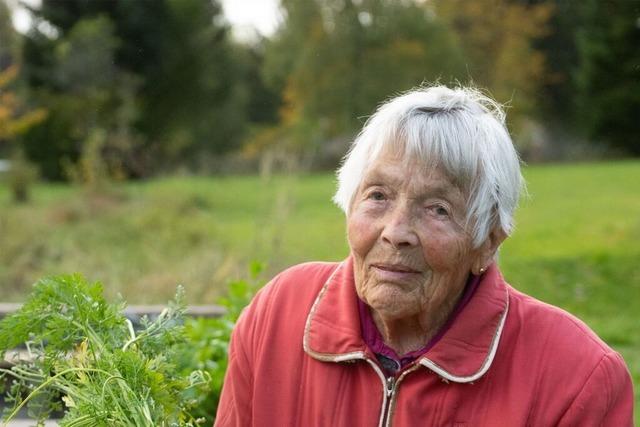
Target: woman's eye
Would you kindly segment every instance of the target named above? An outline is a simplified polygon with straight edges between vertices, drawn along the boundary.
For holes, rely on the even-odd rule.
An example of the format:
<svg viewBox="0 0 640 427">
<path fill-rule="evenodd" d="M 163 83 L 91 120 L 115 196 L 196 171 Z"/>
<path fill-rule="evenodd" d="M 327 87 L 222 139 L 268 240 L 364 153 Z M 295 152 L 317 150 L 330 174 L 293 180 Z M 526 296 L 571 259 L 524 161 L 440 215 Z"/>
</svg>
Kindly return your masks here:
<svg viewBox="0 0 640 427">
<path fill-rule="evenodd" d="M 445 208 L 441 206 L 435 206 L 432 208 L 434 213 L 439 216 L 449 216 L 449 211 Z"/>
<path fill-rule="evenodd" d="M 385 200 L 385 196 L 382 192 L 378 191 L 374 191 L 369 194 L 369 198 L 373 200 L 380 201 Z"/>
<path fill-rule="evenodd" d="M 442 207 L 438 207 L 436 210 L 436 212 L 440 215 L 448 215 L 448 211 Z"/>
</svg>

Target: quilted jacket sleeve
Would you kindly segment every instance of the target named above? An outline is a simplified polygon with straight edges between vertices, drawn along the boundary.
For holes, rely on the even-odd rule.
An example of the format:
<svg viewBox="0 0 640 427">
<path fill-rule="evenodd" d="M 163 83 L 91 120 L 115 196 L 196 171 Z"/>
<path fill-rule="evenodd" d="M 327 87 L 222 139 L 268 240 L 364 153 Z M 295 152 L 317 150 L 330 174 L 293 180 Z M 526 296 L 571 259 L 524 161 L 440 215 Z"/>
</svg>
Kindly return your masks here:
<svg viewBox="0 0 640 427">
<path fill-rule="evenodd" d="M 609 353 L 603 357 L 593 371 L 559 423 L 560 426 L 590 426 L 633 427 L 633 389 L 630 375 L 621 356 L 616 353 Z"/>
</svg>

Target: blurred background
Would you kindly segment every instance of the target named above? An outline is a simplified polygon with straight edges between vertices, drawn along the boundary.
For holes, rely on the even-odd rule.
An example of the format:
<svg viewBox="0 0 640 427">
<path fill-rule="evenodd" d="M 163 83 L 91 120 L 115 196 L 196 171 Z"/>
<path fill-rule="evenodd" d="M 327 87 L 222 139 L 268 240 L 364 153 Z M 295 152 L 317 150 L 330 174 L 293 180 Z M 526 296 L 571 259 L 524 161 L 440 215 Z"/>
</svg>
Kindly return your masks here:
<svg viewBox="0 0 640 427">
<path fill-rule="evenodd" d="M 77 271 L 104 283 L 108 294 L 119 294 L 132 303 L 165 302 L 182 282 L 190 302 L 211 303 L 224 294 L 227 282 L 245 275 L 252 260 L 266 263 L 262 281 L 290 264 L 311 260 L 340 260 L 347 255 L 343 215 L 330 201 L 335 185 L 333 172 L 356 133 L 382 100 L 426 82 L 473 84 L 483 88 L 507 107 L 508 125 L 523 160 L 530 193 L 517 214 L 518 229 L 503 247 L 500 261 L 508 281 L 518 288 L 579 315 L 628 359 L 638 388 L 640 381 L 640 335 L 637 328 L 640 299 L 640 1 L 632 0 L 252 0 L 0 0 L 0 301 L 23 301 L 33 282 L 45 275 Z"/>
</svg>

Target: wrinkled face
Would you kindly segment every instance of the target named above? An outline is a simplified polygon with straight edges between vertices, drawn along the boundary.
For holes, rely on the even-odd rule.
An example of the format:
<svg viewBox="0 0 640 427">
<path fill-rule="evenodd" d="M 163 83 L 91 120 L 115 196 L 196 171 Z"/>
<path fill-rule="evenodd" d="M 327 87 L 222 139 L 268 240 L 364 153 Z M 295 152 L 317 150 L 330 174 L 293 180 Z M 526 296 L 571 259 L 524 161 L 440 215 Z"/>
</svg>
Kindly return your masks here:
<svg viewBox="0 0 640 427">
<path fill-rule="evenodd" d="M 356 288 L 359 297 L 380 314 L 390 318 L 403 318 L 417 315 L 428 310 L 448 310 L 455 304 L 463 289 L 472 267 L 481 262 L 481 249 L 472 249 L 472 235 L 463 228 L 466 212 L 465 195 L 438 169 L 427 170 L 424 166 L 404 162 L 392 154 L 383 154 L 367 170 L 352 204 L 347 220 L 347 233 L 354 261 L 354 272 Z"/>
</svg>

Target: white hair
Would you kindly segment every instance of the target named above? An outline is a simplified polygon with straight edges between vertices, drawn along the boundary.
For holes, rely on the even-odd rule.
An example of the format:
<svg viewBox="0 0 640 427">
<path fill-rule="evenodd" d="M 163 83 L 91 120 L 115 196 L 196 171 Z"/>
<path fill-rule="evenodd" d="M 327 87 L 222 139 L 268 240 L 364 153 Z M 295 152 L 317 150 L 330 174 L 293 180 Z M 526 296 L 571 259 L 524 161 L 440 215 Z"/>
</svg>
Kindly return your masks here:
<svg viewBox="0 0 640 427">
<path fill-rule="evenodd" d="M 386 148 L 400 149 L 405 160 L 418 160 L 427 167 L 441 167 L 467 195 L 467 224 L 472 234 L 474 247 L 479 247 L 487 238 L 492 229 L 499 226 L 508 236 L 513 228 L 513 216 L 524 181 L 521 175 L 519 158 L 505 125 L 505 113 L 497 102 L 473 88 L 434 86 L 418 88 L 391 99 L 379 107 L 356 138 L 337 173 L 338 187 L 333 200 L 348 216 L 356 193 L 368 168 Z"/>
</svg>

